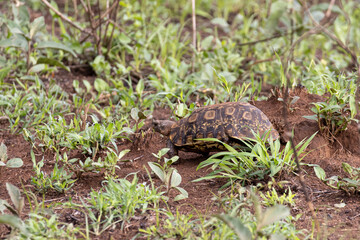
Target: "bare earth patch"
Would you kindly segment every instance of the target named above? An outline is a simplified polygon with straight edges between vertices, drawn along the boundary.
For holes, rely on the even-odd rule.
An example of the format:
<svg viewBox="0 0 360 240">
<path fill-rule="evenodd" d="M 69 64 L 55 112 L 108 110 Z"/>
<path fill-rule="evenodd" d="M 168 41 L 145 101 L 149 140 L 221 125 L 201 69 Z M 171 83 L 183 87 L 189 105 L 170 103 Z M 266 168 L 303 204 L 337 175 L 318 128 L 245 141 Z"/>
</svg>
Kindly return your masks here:
<svg viewBox="0 0 360 240">
<path fill-rule="evenodd" d="M 346 193 L 329 188 L 316 177 L 312 168 L 304 166 L 306 173 L 306 184 L 324 232 L 329 234 L 327 239 L 357 239 L 360 227 L 360 207 L 358 203 L 359 195 L 348 196 Z M 180 152 L 180 161 L 174 166 L 182 176 L 182 186 L 189 194 L 189 198 L 178 202 L 169 201 L 167 207 L 174 211 L 178 208 L 181 213 L 197 215 L 194 209 L 199 213 L 209 215 L 214 214 L 220 210 L 212 199 L 219 189 L 225 182 L 224 180 L 216 180 L 197 182 L 192 181 L 207 174 L 207 169 L 196 170 L 198 164 L 206 159 L 200 154 Z M 341 163 L 346 162 L 355 167 L 360 167 L 359 139 L 355 125 L 350 125 L 346 131 L 340 134 L 335 142 L 331 143 L 318 133 L 309 147 L 310 153 L 304 158 L 303 163 L 319 164 L 326 172 L 328 176 L 336 175 L 340 176 L 344 175 L 341 169 Z M 147 163 L 156 160 L 152 153 L 156 153 L 166 146 L 166 138 L 155 132 L 150 128 L 150 119 L 144 127 L 144 134 L 139 134 L 133 137 L 133 141 L 124 140 L 118 142 L 119 149 L 132 149 L 125 158 L 131 160 L 130 162 L 122 163 L 116 173 L 121 178 L 127 177 L 131 173 L 136 172 L 140 182 L 149 182 L 149 178 L 144 168 L 149 168 Z M 21 188 L 32 190 L 31 179 L 33 175 L 31 156 L 30 155 L 31 147 L 30 143 L 26 142 L 21 134 L 11 134 L 8 129 L 9 125 L 3 119 L 0 123 L 0 142 L 4 142 L 8 148 L 8 157 L 21 157 L 25 165 L 18 169 L 7 169 L 1 172 L 0 179 L 0 199 L 10 200 L 5 187 L 5 183 L 11 183 Z M 300 97 L 289 116 L 289 120 L 294 130 L 296 143 L 309 136 L 318 130 L 317 123 L 301 116 L 314 114 L 309 110 L 312 102 L 320 101 L 324 99 L 320 96 L 309 94 L 304 89 L 295 93 Z M 104 176 L 100 174 L 84 174 L 66 194 L 59 194 L 51 193 L 37 196 L 40 202 L 44 196 L 46 204 L 60 203 L 66 201 L 71 197 L 75 202 L 88 197 L 91 190 L 101 189 Z M 305 228 L 311 231 L 313 222 L 297 177 L 293 173 L 282 174 L 281 180 L 288 180 L 292 191 L 297 194 L 296 201 L 296 207 L 292 209 L 294 215 L 302 212 L 302 216 L 297 223 L 299 228 Z M 282 103 L 273 97 L 266 101 L 252 103 L 264 112 L 281 134 L 284 142 L 283 131 Z M 139 229 L 155 224 L 150 212 L 148 217 L 135 220 L 122 231 L 118 230 L 106 232 L 106 238 L 119 239 L 129 239 L 137 234 Z M 44 171 L 50 172 L 54 166 L 55 156 L 52 152 L 43 153 L 35 149 L 34 151 L 39 161 L 44 156 L 45 162 Z M 83 217 L 76 218 L 76 212 L 68 210 L 57 210 L 63 221 L 72 222 L 76 225 L 82 223 Z M 153 114 L 154 119 L 169 119 L 171 110 L 166 109 L 156 109 Z M 10 231 L 4 225 L 0 225 L 0 238 L 4 238 Z M 73 92 L 72 86 L 67 84 L 64 88 L 69 92 Z M 343 208 L 337 208 L 333 204 L 346 203 Z M 29 205 L 26 200 L 26 211 L 29 211 Z"/>
</svg>

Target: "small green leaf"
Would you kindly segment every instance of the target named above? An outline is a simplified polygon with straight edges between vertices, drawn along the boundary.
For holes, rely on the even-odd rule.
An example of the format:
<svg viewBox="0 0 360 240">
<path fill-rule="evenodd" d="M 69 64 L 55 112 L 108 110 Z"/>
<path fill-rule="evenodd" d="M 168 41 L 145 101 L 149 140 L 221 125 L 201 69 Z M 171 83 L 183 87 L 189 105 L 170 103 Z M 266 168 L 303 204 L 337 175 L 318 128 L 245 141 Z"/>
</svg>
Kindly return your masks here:
<svg viewBox="0 0 360 240">
<path fill-rule="evenodd" d="M 105 92 L 103 91 L 108 91 L 110 88 L 107 82 L 106 83 L 103 79 L 97 78 L 96 77 L 94 84 L 95 90 L 100 93 Z"/>
<path fill-rule="evenodd" d="M 128 149 L 124 149 L 126 150 L 121 151 L 118 157 L 118 160 L 122 159 L 129 151 L 130 153 L 130 150 Z"/>
<path fill-rule="evenodd" d="M 152 170 L 159 178 L 162 182 L 165 182 L 165 175 L 163 171 L 160 166 L 156 163 L 152 162 L 148 162 L 148 164 Z"/>
<path fill-rule="evenodd" d="M 44 18 L 42 15 L 41 17 L 39 17 L 35 19 L 34 20 L 30 25 L 30 31 L 29 35 L 30 39 L 34 39 L 33 38 L 37 32 L 38 32 L 45 27 L 45 23 Z"/>
<path fill-rule="evenodd" d="M 243 224 L 239 218 L 233 217 L 229 215 L 225 215 L 223 214 L 221 215 L 215 215 L 215 216 L 224 222 L 233 230 L 240 240 L 247 240 L 252 239 L 252 235 L 249 229 Z"/>
<path fill-rule="evenodd" d="M 133 120 L 138 121 L 139 119 L 138 112 L 139 114 L 139 109 L 137 108 L 132 108 L 130 114 Z"/>
<path fill-rule="evenodd" d="M 299 96 L 294 96 L 290 103 L 290 105 L 292 105 L 296 103 L 300 98 Z"/>
<path fill-rule="evenodd" d="M 0 81 L 2 81 L 8 76 L 11 71 L 11 67 L 9 66 L 7 67 L 3 67 L 5 68 L 0 69 Z"/>
<path fill-rule="evenodd" d="M 172 172 L 172 173 L 170 185 L 170 187 L 177 187 L 181 184 L 182 178 L 181 176 L 176 169 Z"/>
<path fill-rule="evenodd" d="M 23 228 L 23 223 L 19 217 L 11 215 L 0 215 L 0 223 L 2 224 L 6 224 L 16 228 L 21 229 Z"/>
<path fill-rule="evenodd" d="M 225 29 L 226 29 L 230 26 L 229 25 L 225 19 L 221 18 L 215 18 L 211 20 L 211 23 L 215 25 L 218 25 Z"/>
<path fill-rule="evenodd" d="M 17 214 L 20 215 L 22 210 L 24 206 L 24 199 L 21 195 L 19 188 L 9 183 L 6 183 L 6 187 L 12 201 L 17 211 Z"/>
<path fill-rule="evenodd" d="M 317 121 L 318 119 L 317 115 L 313 115 L 309 116 L 302 116 L 305 118 L 310 120 L 314 120 Z"/>
<path fill-rule="evenodd" d="M 129 44 L 131 41 L 131 39 L 122 32 L 119 37 L 118 39 L 121 43 L 125 45 L 125 44 Z"/>
<path fill-rule="evenodd" d="M 92 86 L 89 81 L 85 80 L 83 80 L 83 84 L 85 85 L 87 92 L 91 92 L 90 91 L 92 88 Z"/>
<path fill-rule="evenodd" d="M 343 208 L 347 205 L 345 203 L 341 203 L 339 204 L 335 204 L 333 205 L 337 208 Z"/>
<path fill-rule="evenodd" d="M 37 64 L 47 64 L 51 66 L 61 67 L 62 68 L 69 72 L 70 72 L 70 68 L 66 66 L 59 61 L 53 58 L 40 57 L 37 61 Z"/>
<path fill-rule="evenodd" d="M 6 205 L 8 205 L 7 201 L 5 200 L 0 199 L 0 210 L 1 214 L 4 214 L 4 212 L 6 209 Z"/>
<path fill-rule="evenodd" d="M 0 43 L 0 47 L 5 47 L 3 48 L 10 47 L 21 48 L 22 50 L 27 51 L 28 49 L 28 42 L 26 38 L 22 35 L 18 34 L 16 34 L 14 35 L 8 39 L 1 40 Z"/>
<path fill-rule="evenodd" d="M 143 92 L 145 87 L 144 84 L 144 80 L 142 79 L 141 78 L 136 86 L 136 92 L 140 95 L 142 95 Z"/>
<path fill-rule="evenodd" d="M 188 109 L 186 105 L 187 104 L 181 103 L 176 106 L 175 115 L 180 118 L 181 118 L 185 117 L 188 112 Z"/>
<path fill-rule="evenodd" d="M 343 168 L 345 172 L 350 173 L 348 174 L 352 175 L 353 169 L 348 163 L 343 162 L 342 164 L 342 168 Z"/>
<path fill-rule="evenodd" d="M 259 222 L 258 223 L 257 229 L 259 230 L 265 226 L 269 225 L 278 221 L 290 215 L 290 211 L 288 207 L 281 205 L 277 205 L 266 209 L 264 213 L 261 217 Z"/>
<path fill-rule="evenodd" d="M 46 65 L 44 64 L 37 64 L 33 66 L 29 69 L 30 74 L 31 73 L 38 73 L 45 70 L 46 69 Z"/>
<path fill-rule="evenodd" d="M 177 201 L 182 200 L 188 198 L 188 192 L 184 189 L 180 187 L 175 187 L 175 189 L 179 191 L 181 194 L 177 195 L 174 199 L 174 201 Z"/>
<path fill-rule="evenodd" d="M 324 170 L 319 166 L 314 166 L 314 171 L 316 175 L 320 180 L 324 181 L 326 178 L 326 174 Z"/>
<path fill-rule="evenodd" d="M 22 159 L 18 158 L 13 158 L 9 160 L 6 164 L 7 167 L 12 168 L 18 168 L 22 166 L 23 166 L 23 162 Z"/>
<path fill-rule="evenodd" d="M 7 148 L 5 144 L 3 143 L 1 143 L 0 148 L 0 161 L 2 162 L 6 162 L 7 158 L 8 158 L 7 153 Z"/>
<path fill-rule="evenodd" d="M 211 35 L 202 40 L 201 45 L 202 50 L 206 50 L 210 49 L 213 45 L 213 43 L 212 43 L 214 38 L 215 37 Z"/>
<path fill-rule="evenodd" d="M 169 152 L 170 149 L 168 148 L 164 148 L 160 150 L 159 149 L 158 156 L 160 158 Z"/>
<path fill-rule="evenodd" d="M 73 50 L 61 43 L 56 42 L 52 41 L 41 41 L 43 42 L 39 42 L 36 48 L 39 49 L 45 49 L 49 48 L 61 50 L 68 52 L 74 56 L 75 57 L 77 56 L 75 52 Z"/>
</svg>

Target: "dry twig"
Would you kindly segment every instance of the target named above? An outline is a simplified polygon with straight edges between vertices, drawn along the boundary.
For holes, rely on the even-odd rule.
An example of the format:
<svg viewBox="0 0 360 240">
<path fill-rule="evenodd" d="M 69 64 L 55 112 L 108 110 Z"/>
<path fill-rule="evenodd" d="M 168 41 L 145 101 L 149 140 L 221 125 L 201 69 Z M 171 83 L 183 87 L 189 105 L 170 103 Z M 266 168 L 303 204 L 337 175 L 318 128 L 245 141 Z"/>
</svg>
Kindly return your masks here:
<svg viewBox="0 0 360 240">
<path fill-rule="evenodd" d="M 82 32 L 89 33 L 87 34 L 92 33 L 86 29 L 84 29 L 71 20 L 66 16 L 53 7 L 47 0 L 41 0 L 47 7 L 56 13 L 56 14 L 60 16 L 60 18 L 61 18 L 72 26 L 81 31 Z"/>
<path fill-rule="evenodd" d="M 196 46 L 196 15 L 195 9 L 196 5 L 195 2 L 197 0 L 192 0 L 192 22 L 193 38 L 193 44 L 194 50 L 193 55 L 192 68 L 192 72 L 194 72 L 196 56 L 197 47 Z"/>
</svg>

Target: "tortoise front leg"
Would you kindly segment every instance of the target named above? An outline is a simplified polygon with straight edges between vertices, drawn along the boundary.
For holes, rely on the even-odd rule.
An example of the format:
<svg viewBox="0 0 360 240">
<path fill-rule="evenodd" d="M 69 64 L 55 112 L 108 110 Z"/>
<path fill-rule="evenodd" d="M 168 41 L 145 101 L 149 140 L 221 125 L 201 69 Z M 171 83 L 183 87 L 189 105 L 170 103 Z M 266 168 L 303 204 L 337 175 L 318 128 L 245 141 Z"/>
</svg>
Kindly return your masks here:
<svg viewBox="0 0 360 240">
<path fill-rule="evenodd" d="M 167 143 L 167 148 L 169 148 L 170 149 L 168 153 L 168 156 L 171 158 L 176 155 L 178 155 L 178 150 L 177 150 L 175 145 L 172 143 L 170 139 L 169 139 Z"/>
</svg>

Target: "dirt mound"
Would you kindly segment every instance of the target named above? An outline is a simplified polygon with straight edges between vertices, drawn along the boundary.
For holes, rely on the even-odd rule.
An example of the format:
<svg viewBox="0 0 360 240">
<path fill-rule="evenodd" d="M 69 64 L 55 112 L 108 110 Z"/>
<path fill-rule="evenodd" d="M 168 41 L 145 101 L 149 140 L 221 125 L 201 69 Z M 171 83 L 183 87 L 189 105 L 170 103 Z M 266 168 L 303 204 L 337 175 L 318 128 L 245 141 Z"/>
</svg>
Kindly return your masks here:
<svg viewBox="0 0 360 240">
<path fill-rule="evenodd" d="M 325 101 L 324 97 L 310 94 L 302 89 L 295 92 L 291 92 L 290 97 L 299 96 L 299 100 L 291 106 L 289 114 L 289 122 L 294 131 L 296 143 L 318 132 L 308 149 L 312 151 L 303 159 L 304 163 L 318 164 L 326 171 L 327 176 L 344 175 L 341 169 L 341 163 L 346 162 L 355 167 L 360 167 L 359 144 L 358 132 L 355 124 L 351 124 L 348 129 L 340 134 L 335 142 L 331 142 L 321 135 L 316 121 L 309 120 L 303 117 L 314 113 L 310 110 L 312 102 Z M 321 222 L 326 223 L 329 229 L 337 229 L 344 224 L 348 227 L 340 235 L 356 236 L 353 230 L 359 228 L 359 222 L 353 221 L 357 216 L 357 212 L 352 211 L 357 208 L 358 201 L 354 200 L 357 196 L 349 197 L 342 192 L 330 189 L 316 177 L 311 167 L 304 166 L 306 173 L 306 182 Z M 175 166 L 182 177 L 181 185 L 189 194 L 189 198 L 182 201 L 180 205 L 175 202 L 168 201 L 168 208 L 175 210 L 178 206 L 181 213 L 192 213 L 196 207 L 197 213 L 212 214 L 219 210 L 212 199 L 217 190 L 226 182 L 222 179 L 197 182 L 192 181 L 209 173 L 207 169 L 196 170 L 198 164 L 207 158 L 199 154 L 182 152 L 178 152 L 181 159 Z M 144 127 L 144 131 L 137 133 L 128 140 L 122 140 L 118 142 L 119 150 L 131 149 L 125 158 L 131 161 L 122 163 L 116 173 L 120 177 L 125 177 L 132 173 L 137 172 L 140 181 L 150 181 L 145 168 L 149 169 L 148 162 L 154 162 L 158 160 L 151 154 L 157 152 L 166 146 L 166 138 L 151 129 L 151 119 L 148 119 Z M 9 158 L 18 157 L 23 158 L 24 166 L 18 169 L 9 169 L 0 174 L 0 199 L 10 199 L 6 192 L 5 183 L 9 182 L 21 187 L 21 181 L 26 188 L 31 188 L 31 178 L 34 174 L 30 153 L 31 149 L 31 144 L 25 141 L 21 135 L 14 135 L 5 129 L 9 127 L 7 123 L 0 122 L 0 142 L 3 141 L 8 147 Z M 50 200 L 56 198 L 65 200 L 70 197 L 74 200 L 87 197 L 91 189 L 100 189 L 104 178 L 101 174 L 88 173 L 83 175 L 82 179 L 78 180 L 72 189 L 65 194 L 55 197 L 49 193 L 44 197 Z M 284 134 L 283 103 L 274 96 L 265 101 L 261 101 L 252 103 L 264 112 L 279 132 L 285 142 Z M 311 229 L 312 221 L 296 176 L 290 173 L 284 177 L 290 182 L 292 190 L 297 194 L 297 208 L 292 210 L 303 214 L 299 221 L 299 227 Z M 153 119 L 169 119 L 172 112 L 168 109 L 158 108 L 153 113 Z M 53 167 L 55 155 L 47 152 L 45 158 L 45 165 L 42 170 L 49 173 Z M 136 234 L 139 227 L 134 225 L 134 229 L 125 235 L 120 236 L 124 238 L 130 238 Z M 347 206 L 334 212 L 334 204 L 344 201 Z M 41 159 L 42 153 L 39 149 L 34 149 L 37 159 Z M 153 176 L 155 183 L 159 185 L 159 181 Z M 7 232 L 3 227 L 0 232 Z"/>
</svg>

